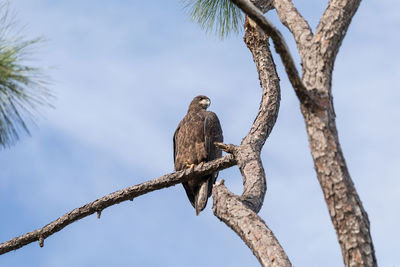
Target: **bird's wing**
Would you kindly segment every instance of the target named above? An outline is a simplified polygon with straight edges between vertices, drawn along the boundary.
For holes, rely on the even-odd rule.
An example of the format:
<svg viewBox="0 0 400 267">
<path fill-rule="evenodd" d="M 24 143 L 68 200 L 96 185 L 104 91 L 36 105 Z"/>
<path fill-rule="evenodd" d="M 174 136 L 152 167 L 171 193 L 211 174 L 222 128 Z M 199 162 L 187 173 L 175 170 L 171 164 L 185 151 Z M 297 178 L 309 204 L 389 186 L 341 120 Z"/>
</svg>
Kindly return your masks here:
<svg viewBox="0 0 400 267">
<path fill-rule="evenodd" d="M 216 114 L 212 112 L 208 112 L 204 122 L 204 128 L 205 146 L 207 153 L 207 161 L 211 161 L 222 156 L 222 151 L 215 146 L 214 142 L 223 142 L 223 138 L 222 129 L 218 118 Z M 207 194 L 205 195 L 206 199 L 211 196 L 212 191 L 212 187 L 216 180 L 218 176 L 218 172 L 214 172 L 210 177 L 204 186 L 208 187 L 207 188 Z"/>
<path fill-rule="evenodd" d="M 209 161 L 213 160 L 222 156 L 222 151 L 215 146 L 213 142 L 223 142 L 223 138 L 222 129 L 218 118 L 216 114 L 212 112 L 207 112 L 207 115 L 204 122 L 204 128 L 205 146 L 207 153 L 207 161 Z"/>
<path fill-rule="evenodd" d="M 174 163 L 175 163 L 177 152 L 177 134 L 181 126 L 182 122 L 181 121 L 178 125 L 178 126 L 174 133 L 173 140 L 173 152 L 174 154 L 173 153 Z"/>
</svg>

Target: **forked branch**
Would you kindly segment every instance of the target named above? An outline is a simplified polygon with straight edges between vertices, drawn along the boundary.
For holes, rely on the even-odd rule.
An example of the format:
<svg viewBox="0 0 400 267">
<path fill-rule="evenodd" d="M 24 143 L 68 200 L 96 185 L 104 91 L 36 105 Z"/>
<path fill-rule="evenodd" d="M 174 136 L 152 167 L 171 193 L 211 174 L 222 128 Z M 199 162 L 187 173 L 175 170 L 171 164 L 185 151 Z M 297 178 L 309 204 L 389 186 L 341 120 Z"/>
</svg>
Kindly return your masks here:
<svg viewBox="0 0 400 267">
<path fill-rule="evenodd" d="M 342 251 L 343 259 L 346 266 L 377 266 L 370 230 L 370 225 L 368 217 L 349 173 L 341 147 L 336 126 L 331 89 L 333 67 L 338 50 L 354 15 L 361 1 L 357 0 L 330 0 L 317 28 L 316 32 L 311 41 L 301 53 L 303 72 L 303 83 L 311 90 L 325 98 L 329 104 L 326 110 L 322 112 L 311 107 L 299 97 L 301 104 L 301 110 L 305 120 L 311 152 L 314 161 L 314 165 L 328 208 Z M 301 26 L 297 25 L 294 19 L 288 27 L 294 29 Z M 279 17 L 292 16 L 282 9 Z M 276 0 L 273 4 L 289 2 L 291 0 Z"/>
<path fill-rule="evenodd" d="M 289 79 L 294 89 L 296 94 L 301 101 L 303 103 L 310 106 L 316 106 L 322 109 L 327 109 L 328 103 L 323 99 L 319 99 L 318 95 L 314 95 L 309 92 L 304 85 L 300 77 L 292 56 L 286 43 L 282 35 L 279 30 L 274 27 L 268 20 L 259 9 L 248 0 L 230 0 L 234 3 L 250 18 L 259 25 L 259 26 L 272 40 L 274 44 L 276 52 L 280 55 L 282 61 Z"/>
</svg>

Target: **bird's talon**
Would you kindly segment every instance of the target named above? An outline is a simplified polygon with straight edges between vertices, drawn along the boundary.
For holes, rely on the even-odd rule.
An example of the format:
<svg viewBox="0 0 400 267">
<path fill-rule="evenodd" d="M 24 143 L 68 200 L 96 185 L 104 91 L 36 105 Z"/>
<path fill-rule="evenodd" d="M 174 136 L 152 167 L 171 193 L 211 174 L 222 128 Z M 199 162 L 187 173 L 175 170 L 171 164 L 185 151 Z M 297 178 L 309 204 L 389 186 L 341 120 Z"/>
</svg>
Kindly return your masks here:
<svg viewBox="0 0 400 267">
<path fill-rule="evenodd" d="M 185 162 L 185 167 L 188 168 L 193 169 L 195 165 L 196 164 L 190 164 L 190 162 L 188 161 Z"/>
</svg>

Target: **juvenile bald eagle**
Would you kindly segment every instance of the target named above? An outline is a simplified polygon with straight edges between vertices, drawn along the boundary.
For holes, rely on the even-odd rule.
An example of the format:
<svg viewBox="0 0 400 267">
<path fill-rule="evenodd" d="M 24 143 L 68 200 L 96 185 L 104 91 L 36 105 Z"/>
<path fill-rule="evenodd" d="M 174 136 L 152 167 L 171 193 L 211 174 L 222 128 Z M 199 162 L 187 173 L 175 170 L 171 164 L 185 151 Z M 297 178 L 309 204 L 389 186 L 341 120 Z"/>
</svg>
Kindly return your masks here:
<svg viewBox="0 0 400 267">
<path fill-rule="evenodd" d="M 215 113 L 206 110 L 210 104 L 210 99 L 202 94 L 194 98 L 190 104 L 186 115 L 179 124 L 174 134 L 173 140 L 174 150 L 174 163 L 176 171 L 204 162 L 211 161 L 222 156 L 222 151 L 214 146 L 214 142 L 223 142 L 223 138 L 222 131 L 219 120 Z M 183 185 L 187 195 L 191 203 L 195 209 L 197 215 L 205 208 L 208 198 L 211 194 L 212 187 L 216 180 L 219 172 L 214 172 L 213 174 L 203 177 L 200 180 L 184 182 Z"/>
</svg>

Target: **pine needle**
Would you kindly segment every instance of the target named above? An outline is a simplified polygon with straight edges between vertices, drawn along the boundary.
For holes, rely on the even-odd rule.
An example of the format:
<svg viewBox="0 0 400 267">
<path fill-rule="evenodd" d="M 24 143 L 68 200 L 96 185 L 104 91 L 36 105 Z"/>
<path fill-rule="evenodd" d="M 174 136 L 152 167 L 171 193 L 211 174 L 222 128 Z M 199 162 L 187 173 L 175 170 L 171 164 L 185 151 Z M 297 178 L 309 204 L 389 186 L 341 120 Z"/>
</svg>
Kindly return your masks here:
<svg viewBox="0 0 400 267">
<path fill-rule="evenodd" d="M 186 3 L 185 8 L 192 20 L 200 24 L 200 26 L 208 32 L 212 32 L 219 36 L 222 39 L 228 37 L 232 32 L 236 33 L 240 32 L 244 19 L 241 10 L 234 4 L 229 0 L 182 0 Z"/>
<path fill-rule="evenodd" d="M 26 121 L 34 122 L 35 112 L 39 107 L 49 105 L 50 93 L 46 87 L 46 80 L 38 68 L 26 65 L 28 61 L 27 57 L 32 52 L 31 48 L 42 41 L 40 38 L 30 40 L 26 40 L 21 36 L 14 33 L 14 20 L 10 17 L 8 3 L 0 5 L 0 147 L 8 147 L 14 144 L 19 138 L 21 132 L 29 134 L 29 130 Z"/>
</svg>

